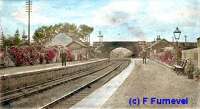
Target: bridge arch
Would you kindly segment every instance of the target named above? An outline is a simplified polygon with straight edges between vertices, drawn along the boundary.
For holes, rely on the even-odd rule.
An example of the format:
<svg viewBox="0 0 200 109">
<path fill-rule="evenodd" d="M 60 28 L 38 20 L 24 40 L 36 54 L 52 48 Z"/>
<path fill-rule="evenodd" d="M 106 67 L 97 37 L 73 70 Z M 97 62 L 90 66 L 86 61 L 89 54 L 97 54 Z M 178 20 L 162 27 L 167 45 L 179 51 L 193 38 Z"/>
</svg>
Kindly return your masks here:
<svg viewBox="0 0 200 109">
<path fill-rule="evenodd" d="M 132 51 L 126 48 L 120 47 L 113 49 L 110 53 L 110 57 L 113 58 L 125 58 L 132 57 L 133 53 Z"/>
</svg>

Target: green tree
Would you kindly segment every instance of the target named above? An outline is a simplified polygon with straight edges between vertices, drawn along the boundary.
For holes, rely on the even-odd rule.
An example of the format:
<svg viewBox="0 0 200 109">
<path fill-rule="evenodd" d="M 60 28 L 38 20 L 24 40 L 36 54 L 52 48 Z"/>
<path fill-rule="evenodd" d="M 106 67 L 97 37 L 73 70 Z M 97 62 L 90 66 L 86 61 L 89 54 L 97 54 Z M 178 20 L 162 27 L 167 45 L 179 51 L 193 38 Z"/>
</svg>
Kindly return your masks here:
<svg viewBox="0 0 200 109">
<path fill-rule="evenodd" d="M 34 35 L 33 36 L 34 41 L 38 42 L 36 43 L 41 43 L 45 40 L 47 28 L 49 28 L 47 26 L 43 26 L 41 27 L 36 30 L 35 31 Z"/>
<path fill-rule="evenodd" d="M 56 24 L 53 26 L 54 28 L 55 35 L 56 34 L 63 32 L 64 30 L 63 31 L 64 24 L 60 23 L 61 24 Z"/>
<path fill-rule="evenodd" d="M 16 45 L 14 43 L 14 37 L 13 37 L 9 35 L 8 35 L 4 37 L 4 45 L 3 43 L 4 47 L 6 46 L 9 47 Z"/>
<path fill-rule="evenodd" d="M 77 25 L 73 24 L 70 24 L 67 29 L 68 33 L 78 34 L 76 33 L 78 33 L 78 29 Z"/>
<path fill-rule="evenodd" d="M 14 35 L 14 43 L 15 45 L 19 45 L 21 42 L 19 31 L 18 29 L 17 29 Z"/>
<path fill-rule="evenodd" d="M 72 33 L 73 34 L 78 34 L 78 28 L 76 24 L 74 24 L 64 23 L 64 24 L 60 26 L 60 32 L 62 32 L 66 34 Z"/>
<path fill-rule="evenodd" d="M 93 27 L 89 27 L 89 26 L 82 24 L 84 25 L 80 25 L 79 28 L 79 33 L 80 37 L 86 40 L 86 41 L 90 41 L 90 35 L 93 31 L 94 30 Z"/>
<path fill-rule="evenodd" d="M 86 25 L 80 25 L 78 28 L 76 24 L 64 23 L 59 23 L 61 24 L 57 24 L 48 26 L 43 26 L 37 29 L 35 32 L 33 37 L 34 41 L 38 42 L 39 43 L 44 43 L 51 40 L 53 37 L 60 33 L 70 34 L 72 33 L 74 35 L 79 36 L 79 38 L 86 39 L 88 39 L 89 35 L 92 33 L 93 29 L 93 28 Z"/>
</svg>

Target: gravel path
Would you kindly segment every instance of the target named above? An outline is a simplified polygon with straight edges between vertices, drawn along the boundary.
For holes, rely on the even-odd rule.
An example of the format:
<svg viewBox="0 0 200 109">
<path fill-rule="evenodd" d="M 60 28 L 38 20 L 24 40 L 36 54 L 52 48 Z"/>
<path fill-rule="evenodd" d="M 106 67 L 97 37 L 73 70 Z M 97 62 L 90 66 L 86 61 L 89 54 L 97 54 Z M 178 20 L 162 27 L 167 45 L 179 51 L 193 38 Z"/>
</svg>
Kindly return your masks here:
<svg viewBox="0 0 200 109">
<path fill-rule="evenodd" d="M 142 60 L 135 60 L 136 62 L 135 68 L 132 73 L 119 88 L 109 99 L 104 105 L 102 108 L 130 108 L 129 101 L 130 97 L 138 97 L 142 99 L 143 97 L 147 97 L 149 98 L 153 97 L 160 98 L 183 98 L 188 97 L 189 99 L 189 104 L 187 105 L 150 105 L 150 102 L 146 105 L 140 105 L 140 108 L 148 107 L 152 108 L 155 107 L 159 108 L 168 107 L 180 108 L 181 107 L 190 108 L 194 108 L 197 104 L 198 96 L 199 88 L 198 90 L 199 84 L 200 83 L 193 81 L 195 80 L 190 80 L 183 76 L 178 76 L 172 71 L 168 68 L 162 65 L 152 61 L 148 61 L 146 65 L 142 64 Z"/>
</svg>

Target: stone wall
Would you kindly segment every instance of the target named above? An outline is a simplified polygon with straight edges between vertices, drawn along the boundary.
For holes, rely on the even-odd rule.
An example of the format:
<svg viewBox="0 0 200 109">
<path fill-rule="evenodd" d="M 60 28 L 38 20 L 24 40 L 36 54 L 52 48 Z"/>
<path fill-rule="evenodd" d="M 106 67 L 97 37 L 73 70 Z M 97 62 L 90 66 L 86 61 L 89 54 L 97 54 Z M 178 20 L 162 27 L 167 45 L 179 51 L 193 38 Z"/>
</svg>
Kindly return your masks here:
<svg viewBox="0 0 200 109">
<path fill-rule="evenodd" d="M 63 77 L 64 76 L 70 75 L 73 73 L 77 73 L 75 72 L 80 71 L 84 69 L 89 69 L 87 68 L 98 66 L 104 64 L 108 62 L 108 59 L 100 59 L 100 60 L 88 62 L 78 64 L 65 67 L 51 69 L 38 71 L 27 72 L 16 74 L 11 75 L 3 76 L 0 77 L 0 92 L 5 92 L 14 90 L 29 86 L 34 86 L 34 85 L 46 83 L 46 82 L 58 79 Z"/>
</svg>

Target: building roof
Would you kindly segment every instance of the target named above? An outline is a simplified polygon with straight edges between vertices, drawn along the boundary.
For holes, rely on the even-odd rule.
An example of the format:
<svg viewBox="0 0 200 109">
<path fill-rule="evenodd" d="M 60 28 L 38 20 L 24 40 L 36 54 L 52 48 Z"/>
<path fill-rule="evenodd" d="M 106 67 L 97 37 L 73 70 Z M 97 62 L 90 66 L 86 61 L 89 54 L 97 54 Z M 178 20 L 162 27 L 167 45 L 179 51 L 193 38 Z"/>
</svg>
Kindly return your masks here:
<svg viewBox="0 0 200 109">
<path fill-rule="evenodd" d="M 83 43 L 75 40 L 72 41 L 72 42 L 65 46 L 68 47 L 72 44 L 75 43 L 83 47 L 87 47 L 88 46 Z"/>
<path fill-rule="evenodd" d="M 68 33 L 68 35 L 73 39 L 71 40 L 76 41 L 74 42 L 82 46 L 86 46 L 86 47 L 90 45 L 89 42 L 86 42 L 80 39 L 77 35 L 72 33 Z"/>
<path fill-rule="evenodd" d="M 47 46 L 56 46 L 60 45 L 61 46 L 65 46 L 72 42 L 72 38 L 70 36 L 63 33 L 58 33 L 60 34 L 55 35 L 52 39 L 45 44 Z"/>
<path fill-rule="evenodd" d="M 76 43 L 80 45 L 80 46 L 87 47 L 87 45 L 78 38 L 78 36 L 71 34 L 60 33 L 57 35 L 53 37 L 55 38 L 51 38 L 53 39 L 45 45 L 50 46 L 66 46 L 66 47 L 71 45 L 72 43 Z"/>
<path fill-rule="evenodd" d="M 151 45 L 150 46 L 149 48 L 152 48 L 159 45 L 161 43 L 166 43 L 170 45 L 171 46 L 173 46 L 173 44 L 165 39 L 162 39 L 157 41 Z"/>
</svg>

